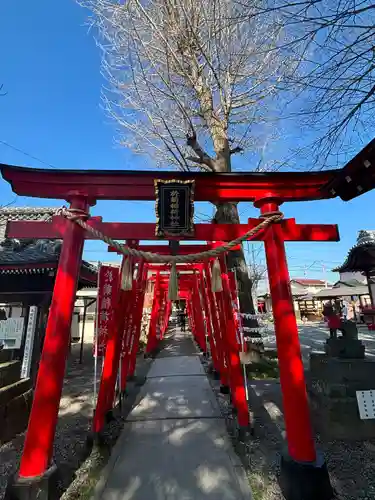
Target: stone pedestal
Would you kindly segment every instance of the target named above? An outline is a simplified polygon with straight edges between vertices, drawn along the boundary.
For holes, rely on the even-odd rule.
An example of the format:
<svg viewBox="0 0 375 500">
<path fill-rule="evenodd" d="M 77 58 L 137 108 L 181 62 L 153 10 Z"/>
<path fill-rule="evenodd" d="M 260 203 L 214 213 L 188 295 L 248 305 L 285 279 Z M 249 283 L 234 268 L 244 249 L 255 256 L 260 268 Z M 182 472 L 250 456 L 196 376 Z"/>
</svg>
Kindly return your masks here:
<svg viewBox="0 0 375 500">
<path fill-rule="evenodd" d="M 325 350 L 326 354 L 331 357 L 343 359 L 365 359 L 365 347 L 360 340 L 342 337 L 337 338 L 331 338 L 326 341 Z"/>
<path fill-rule="evenodd" d="M 375 437 L 375 420 L 360 420 L 356 395 L 356 391 L 375 389 L 375 362 L 367 359 L 344 359 L 331 357 L 326 354 L 311 353 L 310 358 L 310 375 L 308 385 L 308 389 L 311 405 L 313 420 L 317 431 L 329 439 L 339 439 L 358 440 L 367 439 Z"/>
</svg>

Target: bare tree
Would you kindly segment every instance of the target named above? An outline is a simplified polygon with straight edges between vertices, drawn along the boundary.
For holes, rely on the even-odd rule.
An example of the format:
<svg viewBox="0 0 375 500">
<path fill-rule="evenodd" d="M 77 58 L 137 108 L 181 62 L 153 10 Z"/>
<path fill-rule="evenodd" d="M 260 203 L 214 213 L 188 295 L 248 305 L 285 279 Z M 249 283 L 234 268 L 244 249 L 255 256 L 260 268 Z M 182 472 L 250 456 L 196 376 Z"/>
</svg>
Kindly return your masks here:
<svg viewBox="0 0 375 500">
<path fill-rule="evenodd" d="M 100 36 L 98 41 L 103 53 L 102 70 L 109 84 L 103 95 L 106 110 L 120 126 L 121 143 L 137 152 L 148 155 L 160 166 L 174 166 L 185 171 L 198 168 L 210 172 L 232 172 L 232 156 L 247 150 L 254 151 L 262 147 L 266 120 L 273 112 L 273 98 L 278 87 L 288 74 L 294 70 L 295 58 L 284 50 L 281 58 L 278 47 L 287 43 L 282 25 L 277 16 L 259 19 L 252 18 L 249 12 L 256 13 L 250 1 L 243 5 L 230 0 L 129 0 L 120 4 L 114 0 L 81 0 L 94 13 L 93 22 L 99 30 Z M 242 252 L 231 252 L 229 265 L 236 268 L 240 289 L 241 310 L 254 313 L 251 297 L 251 285 L 244 256 Z M 217 203 L 214 223 L 239 223 L 237 203 Z"/>
<path fill-rule="evenodd" d="M 306 140 L 304 146 L 299 150 L 307 150 L 313 168 L 321 168 L 340 165 L 358 149 L 358 143 L 368 142 L 374 136 L 375 84 L 375 5 L 373 0 L 261 0 L 254 9 L 256 18 L 261 19 L 276 15 L 288 36 L 288 43 L 278 49 L 293 48 L 293 52 L 297 57 L 298 70 L 287 81 L 287 89 L 284 85 L 282 90 L 288 90 L 290 97 L 290 114 L 293 119 L 299 118 L 303 126 L 302 133 Z M 254 10 L 250 15 L 254 18 Z"/>
<path fill-rule="evenodd" d="M 253 297 L 257 292 L 257 290 L 260 283 L 267 275 L 267 268 L 264 262 L 264 256 L 263 247 L 259 245 L 255 245 L 254 243 L 247 242 L 247 258 L 248 272 L 251 280 L 252 286 L 252 291 Z"/>
</svg>

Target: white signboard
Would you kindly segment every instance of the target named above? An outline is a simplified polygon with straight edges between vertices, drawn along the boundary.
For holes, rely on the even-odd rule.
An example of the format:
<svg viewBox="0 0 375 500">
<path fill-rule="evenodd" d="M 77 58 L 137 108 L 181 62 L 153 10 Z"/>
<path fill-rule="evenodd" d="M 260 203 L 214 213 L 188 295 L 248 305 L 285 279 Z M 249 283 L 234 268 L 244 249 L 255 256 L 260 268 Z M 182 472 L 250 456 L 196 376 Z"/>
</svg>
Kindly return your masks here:
<svg viewBox="0 0 375 500">
<path fill-rule="evenodd" d="M 23 334 L 24 326 L 24 318 L 10 318 L 6 320 L 0 320 L 0 342 L 4 347 L 4 349 L 19 349 L 21 346 Z"/>
<path fill-rule="evenodd" d="M 21 379 L 27 378 L 30 376 L 30 372 L 32 357 L 33 348 L 35 331 L 36 327 L 37 314 L 38 308 L 35 306 L 31 306 L 29 309 L 29 314 L 25 341 L 24 352 L 21 370 Z"/>
<path fill-rule="evenodd" d="M 364 391 L 356 391 L 359 412 L 361 420 L 374 419 L 375 417 L 375 390 L 366 390 Z"/>
</svg>

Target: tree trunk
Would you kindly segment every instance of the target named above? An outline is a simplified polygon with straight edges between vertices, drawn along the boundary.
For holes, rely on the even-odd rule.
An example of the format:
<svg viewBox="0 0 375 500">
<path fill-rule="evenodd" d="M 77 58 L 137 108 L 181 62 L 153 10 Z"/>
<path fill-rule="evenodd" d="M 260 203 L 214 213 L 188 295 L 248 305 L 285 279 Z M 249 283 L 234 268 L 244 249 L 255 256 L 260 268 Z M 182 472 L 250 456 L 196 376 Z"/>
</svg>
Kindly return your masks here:
<svg viewBox="0 0 375 500">
<path fill-rule="evenodd" d="M 249 276 L 243 250 L 227 252 L 227 265 L 230 270 L 235 270 L 237 281 L 241 313 L 255 314 L 255 311 L 252 296 L 252 282 Z M 223 203 L 221 204 L 216 204 L 216 211 L 213 222 L 218 223 L 226 223 L 237 224 L 240 222 L 236 203 Z M 262 348 L 261 335 L 259 332 L 252 332 L 248 330 L 258 328 L 258 324 L 257 320 L 243 317 L 243 323 L 245 335 L 251 337 L 257 345 Z"/>
</svg>

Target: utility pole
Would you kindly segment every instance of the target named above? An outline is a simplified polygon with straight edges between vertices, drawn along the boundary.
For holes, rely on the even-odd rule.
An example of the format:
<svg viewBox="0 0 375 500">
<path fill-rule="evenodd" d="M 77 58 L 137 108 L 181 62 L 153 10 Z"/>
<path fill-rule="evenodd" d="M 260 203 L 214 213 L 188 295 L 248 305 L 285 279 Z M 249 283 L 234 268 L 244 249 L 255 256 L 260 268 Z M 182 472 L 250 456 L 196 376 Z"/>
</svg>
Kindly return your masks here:
<svg viewBox="0 0 375 500">
<path fill-rule="evenodd" d="M 326 266 L 323 262 L 322 267 L 324 277 L 325 287 L 326 288 L 328 288 L 328 283 L 326 277 Z"/>
</svg>

